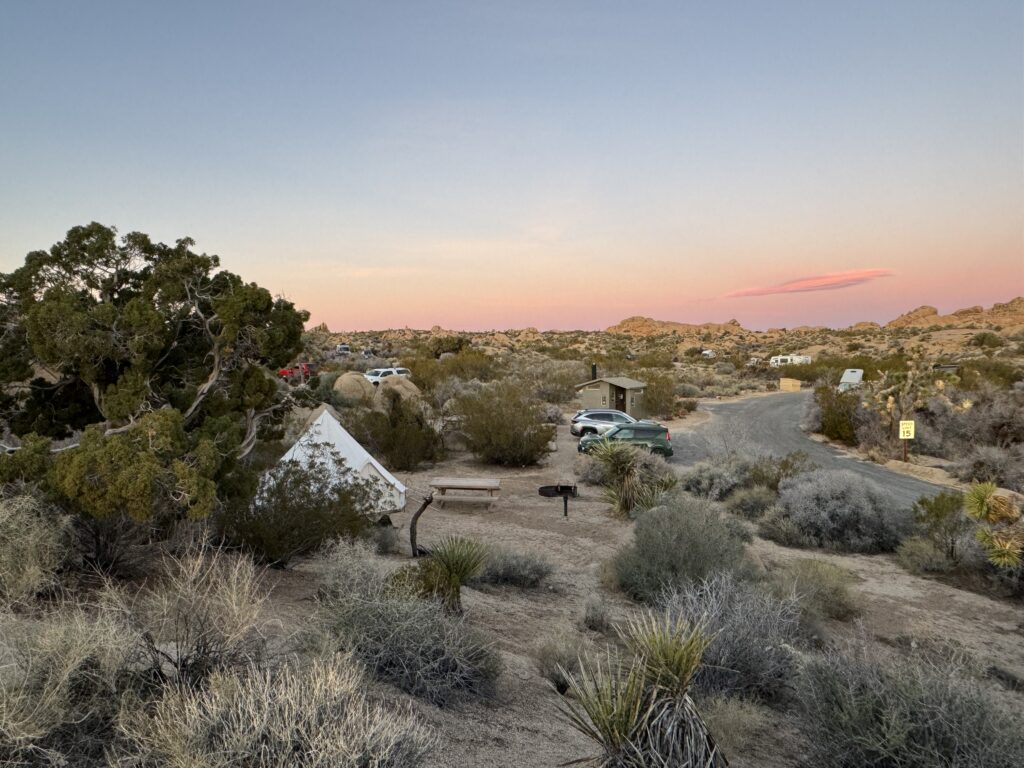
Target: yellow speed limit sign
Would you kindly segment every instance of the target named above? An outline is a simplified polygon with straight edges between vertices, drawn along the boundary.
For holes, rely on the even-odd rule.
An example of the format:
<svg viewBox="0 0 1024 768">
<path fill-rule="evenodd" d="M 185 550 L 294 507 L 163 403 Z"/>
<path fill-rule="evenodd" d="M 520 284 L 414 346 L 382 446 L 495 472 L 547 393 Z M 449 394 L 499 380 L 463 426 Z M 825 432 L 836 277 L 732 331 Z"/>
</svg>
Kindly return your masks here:
<svg viewBox="0 0 1024 768">
<path fill-rule="evenodd" d="M 902 440 L 910 440 L 915 438 L 915 422 L 912 420 L 901 420 L 899 423 L 899 438 Z"/>
</svg>

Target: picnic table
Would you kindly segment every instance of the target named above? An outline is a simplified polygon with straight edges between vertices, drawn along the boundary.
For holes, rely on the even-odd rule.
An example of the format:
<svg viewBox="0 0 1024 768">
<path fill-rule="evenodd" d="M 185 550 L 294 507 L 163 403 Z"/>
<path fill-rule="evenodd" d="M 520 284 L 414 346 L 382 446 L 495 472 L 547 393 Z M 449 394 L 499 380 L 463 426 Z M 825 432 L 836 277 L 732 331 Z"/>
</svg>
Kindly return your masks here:
<svg viewBox="0 0 1024 768">
<path fill-rule="evenodd" d="M 500 491 L 500 480 L 493 478 L 464 478 L 440 477 L 432 480 L 429 486 L 439 493 L 438 501 L 443 507 L 444 501 L 460 501 L 493 503 L 495 497 Z M 448 496 L 448 491 L 468 491 L 470 495 L 461 494 Z"/>
</svg>

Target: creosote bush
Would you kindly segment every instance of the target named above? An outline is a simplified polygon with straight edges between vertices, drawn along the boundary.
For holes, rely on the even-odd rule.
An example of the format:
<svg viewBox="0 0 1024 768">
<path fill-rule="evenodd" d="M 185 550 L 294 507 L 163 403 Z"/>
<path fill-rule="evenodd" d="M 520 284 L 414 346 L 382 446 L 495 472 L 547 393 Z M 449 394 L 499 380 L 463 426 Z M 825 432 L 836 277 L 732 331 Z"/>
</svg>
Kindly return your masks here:
<svg viewBox="0 0 1024 768">
<path fill-rule="evenodd" d="M 0 495 L 0 603 L 26 601 L 57 584 L 57 572 L 70 556 L 71 546 L 70 520 L 48 506 L 34 495 L 20 493 L 8 496 Z"/>
<path fill-rule="evenodd" d="M 436 743 L 436 738 L 416 721 L 407 707 L 387 706 L 369 697 L 364 675 L 356 662 L 341 654 L 303 664 L 293 663 L 277 670 L 260 670 L 214 675 L 206 688 L 172 688 L 155 705 L 151 713 L 141 708 L 125 707 L 118 728 L 124 740 L 120 750 L 124 763 L 144 768 L 170 766 L 206 766 L 210 768 L 361 768 L 368 766 L 403 768 L 419 765 Z"/>
<path fill-rule="evenodd" d="M 1008 768 L 1024 763 L 1024 719 L 992 694 L 961 665 L 948 657 L 938 664 L 926 658 L 882 658 L 860 645 L 847 651 L 836 649 L 806 660 L 797 679 L 800 714 L 798 721 L 811 751 L 811 762 L 824 768 L 858 768 L 869 765 L 926 768 L 937 766 L 968 766 L 972 768 Z"/>
<path fill-rule="evenodd" d="M 753 584 L 739 580 L 726 572 L 701 581 L 696 581 L 661 595 L 660 604 L 667 613 L 681 621 L 701 622 L 711 641 L 704 653 L 702 665 L 696 674 L 695 687 L 703 693 L 754 698 L 773 703 L 788 696 L 796 666 L 796 658 L 793 648 L 800 645 L 804 640 L 799 601 L 795 596 L 777 598 Z"/>
<path fill-rule="evenodd" d="M 500 381 L 492 384 L 476 393 L 460 397 L 456 404 L 456 412 L 461 418 L 461 427 L 469 448 L 478 458 L 487 463 L 512 466 L 526 466 L 535 464 L 549 452 L 549 443 L 554 439 L 554 426 L 545 422 L 543 403 L 532 395 L 525 387 L 509 381 Z"/>
<path fill-rule="evenodd" d="M 682 489 L 692 494 L 716 501 L 722 500 L 738 489 L 748 485 L 750 481 L 751 462 L 734 454 L 726 454 L 711 461 L 699 462 L 683 475 L 680 482 Z"/>
<path fill-rule="evenodd" d="M 524 588 L 537 588 L 554 570 L 552 563 L 543 557 L 532 553 L 516 551 L 505 547 L 494 546 L 489 548 L 481 570 L 471 581 L 478 583 L 508 585 Z"/>
<path fill-rule="evenodd" d="M 435 462 L 442 458 L 444 453 L 441 434 L 432 426 L 422 403 L 404 400 L 397 392 L 388 391 L 384 411 L 365 409 L 347 414 L 346 423 L 353 435 L 374 455 L 379 457 L 392 470 L 411 471 L 418 469 L 421 464 Z"/>
<path fill-rule="evenodd" d="M 722 571 L 747 572 L 750 566 L 745 557 L 745 538 L 739 527 L 722 517 L 719 507 L 712 502 L 677 492 L 665 499 L 661 505 L 643 513 L 637 518 L 632 541 L 615 556 L 612 562 L 612 571 L 619 587 L 634 599 L 654 603 L 664 589 L 678 587 Z"/>
<path fill-rule="evenodd" d="M 768 509 L 774 505 L 778 497 L 776 493 L 769 488 L 762 486 L 755 486 L 748 488 L 740 489 L 729 496 L 725 503 L 726 507 L 731 513 L 753 520 L 760 519 Z"/>
<path fill-rule="evenodd" d="M 852 618 L 860 612 L 860 601 L 850 588 L 856 579 L 852 573 L 840 567 L 824 561 L 808 558 L 800 558 L 786 563 L 772 573 L 773 590 L 782 600 L 794 596 L 798 599 L 801 609 L 813 621 L 825 618 L 844 620 Z"/>
<path fill-rule="evenodd" d="M 887 494 L 876 484 L 848 470 L 817 470 L 782 481 L 780 485 L 780 514 L 785 517 L 799 535 L 805 538 L 811 545 L 844 551 L 869 553 L 893 551 L 913 527 L 909 511 L 895 508 Z M 774 518 L 761 530 L 771 537 L 773 524 L 778 525 L 779 521 Z"/>
<path fill-rule="evenodd" d="M 953 565 L 960 560 L 960 549 L 963 539 L 973 527 L 971 520 L 964 512 L 964 495 L 957 491 L 944 491 L 932 497 L 925 496 L 918 499 L 913 506 L 914 521 L 922 532 L 932 543 Z"/>
<path fill-rule="evenodd" d="M 390 581 L 368 552 L 360 546 L 338 541 L 327 554 L 326 584 L 321 593 L 315 620 L 319 630 L 310 639 L 311 644 L 332 651 L 348 651 L 376 677 L 433 704 L 443 705 L 460 693 L 488 694 L 501 669 L 500 658 L 489 642 L 457 616 L 449 614 L 438 601 L 421 597 L 418 593 Z"/>
</svg>

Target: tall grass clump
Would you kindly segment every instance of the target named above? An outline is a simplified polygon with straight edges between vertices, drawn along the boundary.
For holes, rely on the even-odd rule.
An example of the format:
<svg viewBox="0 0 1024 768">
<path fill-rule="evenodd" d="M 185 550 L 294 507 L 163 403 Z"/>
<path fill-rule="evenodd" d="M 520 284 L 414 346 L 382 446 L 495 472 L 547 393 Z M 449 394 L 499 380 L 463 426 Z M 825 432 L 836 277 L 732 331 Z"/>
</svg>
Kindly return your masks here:
<svg viewBox="0 0 1024 768">
<path fill-rule="evenodd" d="M 859 768 L 867 765 L 906 768 L 931 768 L 935 766 L 961 766 L 975 768 L 1007 768 L 1024 764 L 1024 720 L 969 674 L 969 670 L 946 657 L 940 664 L 927 658 L 882 658 L 860 645 L 848 650 L 834 649 L 806 661 L 797 679 L 800 716 L 798 722 L 806 737 L 812 764 L 830 768 Z"/>
<path fill-rule="evenodd" d="M 20 494 L 0 497 L 0 603 L 24 602 L 57 585 L 57 573 L 69 557 L 71 549 L 70 524 L 68 518 L 58 514 L 33 495 Z"/>
<path fill-rule="evenodd" d="M 817 470 L 782 481 L 780 485 L 780 515 L 811 546 L 824 547 L 840 551 L 872 553 L 893 551 L 913 529 L 910 511 L 895 507 L 888 495 L 876 484 L 849 470 Z M 762 530 L 770 537 L 773 529 L 766 527 Z"/>
<path fill-rule="evenodd" d="M 850 571 L 825 561 L 808 558 L 801 558 L 785 564 L 772 574 L 772 583 L 775 593 L 783 599 L 793 596 L 797 598 L 804 613 L 813 621 L 824 619 L 848 620 L 860 613 L 861 602 L 850 588 L 856 579 Z"/>
<path fill-rule="evenodd" d="M 539 587 L 554 571 L 554 565 L 542 556 L 527 552 L 522 552 L 499 546 L 492 546 L 487 551 L 486 558 L 478 575 L 473 578 L 474 583 L 509 585 L 527 589 Z"/>
<path fill-rule="evenodd" d="M 750 583 L 738 580 L 730 574 L 723 573 L 703 581 L 694 582 L 662 595 L 660 604 L 666 613 L 678 621 L 701 622 L 711 640 L 703 655 L 703 663 L 695 677 L 695 687 L 704 694 L 739 696 L 773 702 L 786 698 L 796 669 L 796 658 L 793 648 L 803 641 L 799 600 L 793 596 L 778 598 Z"/>
<path fill-rule="evenodd" d="M 586 653 L 587 645 L 585 639 L 577 633 L 570 630 L 563 630 L 546 636 L 541 640 L 536 649 L 535 654 L 538 670 L 543 677 L 550 682 L 558 693 L 564 695 L 568 690 L 571 676 L 578 673 L 581 659 Z"/>
<path fill-rule="evenodd" d="M 155 704 L 151 713 L 139 708 L 125 708 L 118 726 L 122 737 L 121 755 L 124 764 L 150 768 L 200 766 L 211 768 L 362 768 L 369 766 L 404 768 L 419 765 L 435 745 L 437 739 L 415 719 L 407 707 L 387 706 L 368 695 L 366 678 L 356 662 L 343 655 L 314 660 L 306 666 L 295 663 L 276 670 L 250 670 L 244 673 L 217 673 L 204 689 L 174 688 Z"/>
<path fill-rule="evenodd" d="M 605 498 L 619 517 L 629 517 L 639 510 L 648 509 L 656 505 L 665 493 L 676 485 L 676 476 L 661 457 L 654 456 L 629 444 L 603 439 L 590 450 L 590 454 L 604 469 L 603 485 Z"/>
<path fill-rule="evenodd" d="M 328 553 L 326 583 L 319 596 L 316 617 L 317 633 L 310 641 L 332 651 L 348 651 L 376 677 L 429 702 L 442 705 L 461 692 L 484 694 L 490 691 L 501 669 L 500 658 L 490 643 L 459 616 L 451 615 L 440 601 L 422 597 L 418 592 L 392 580 L 372 560 L 372 555 L 355 545 L 339 543 Z"/>
<path fill-rule="evenodd" d="M 728 764 L 689 696 L 690 683 L 701 661 L 701 653 L 708 640 L 702 628 L 684 623 L 667 616 L 646 613 L 626 626 L 624 636 L 631 653 L 631 659 L 621 660 L 611 656 L 583 658 L 578 673 L 567 675 L 572 696 L 561 707 L 573 727 L 596 744 L 601 752 L 579 762 L 611 768 L 640 768 L 648 766 L 701 766 L 705 768 L 717 768 Z"/>
<path fill-rule="evenodd" d="M 633 541 L 620 550 L 611 562 L 611 570 L 619 587 L 634 599 L 654 603 L 664 589 L 678 587 L 689 582 L 703 579 L 715 573 L 726 571 L 746 572 L 749 566 L 745 556 L 745 539 L 741 529 L 723 517 L 718 506 L 712 502 L 677 492 L 665 499 L 662 504 L 641 514 L 634 527 Z"/>
</svg>

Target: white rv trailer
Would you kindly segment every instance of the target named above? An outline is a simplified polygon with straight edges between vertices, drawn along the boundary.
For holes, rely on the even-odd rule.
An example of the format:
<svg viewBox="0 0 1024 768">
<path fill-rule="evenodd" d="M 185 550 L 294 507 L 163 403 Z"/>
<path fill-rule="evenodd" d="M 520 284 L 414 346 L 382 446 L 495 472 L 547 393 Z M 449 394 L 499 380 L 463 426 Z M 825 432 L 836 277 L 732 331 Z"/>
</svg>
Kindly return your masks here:
<svg viewBox="0 0 1024 768">
<path fill-rule="evenodd" d="M 810 364 L 812 360 L 811 356 L 801 355 L 778 355 L 770 358 L 769 363 L 770 367 L 779 367 L 789 365 L 799 365 Z"/>
</svg>

